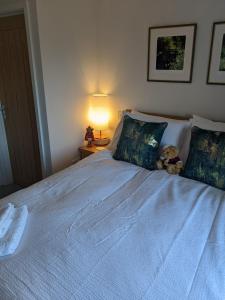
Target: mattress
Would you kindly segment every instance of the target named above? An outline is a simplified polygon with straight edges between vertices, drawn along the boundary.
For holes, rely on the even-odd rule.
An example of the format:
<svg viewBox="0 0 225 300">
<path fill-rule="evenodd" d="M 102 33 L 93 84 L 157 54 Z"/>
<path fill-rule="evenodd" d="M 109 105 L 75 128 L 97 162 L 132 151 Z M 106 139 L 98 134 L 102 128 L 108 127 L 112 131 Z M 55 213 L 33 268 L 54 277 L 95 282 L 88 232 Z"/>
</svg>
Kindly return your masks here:
<svg viewBox="0 0 225 300">
<path fill-rule="evenodd" d="M 29 221 L 21 244 L 15 255 L 0 260 L 0 299 L 22 299 L 31 300 L 66 299 L 115 300 L 152 299 L 156 300 L 197 299 L 224 300 L 225 294 L 225 193 L 201 183 L 177 176 L 172 176 L 163 171 L 149 171 L 127 163 L 113 160 L 110 151 L 103 151 L 87 158 L 67 169 L 29 188 L 4 199 L 2 204 L 11 202 L 19 206 L 26 204 L 29 209 Z"/>
</svg>

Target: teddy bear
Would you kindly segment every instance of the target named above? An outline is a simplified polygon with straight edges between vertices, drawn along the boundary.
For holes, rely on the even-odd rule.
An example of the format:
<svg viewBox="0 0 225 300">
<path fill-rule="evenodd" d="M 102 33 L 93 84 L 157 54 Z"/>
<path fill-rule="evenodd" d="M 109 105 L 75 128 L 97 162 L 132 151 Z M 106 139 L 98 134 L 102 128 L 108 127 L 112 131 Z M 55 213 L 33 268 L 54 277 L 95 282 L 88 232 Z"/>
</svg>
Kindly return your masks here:
<svg viewBox="0 0 225 300">
<path fill-rule="evenodd" d="M 183 163 L 180 159 L 178 155 L 178 150 L 175 146 L 169 145 L 165 146 L 164 146 L 161 153 L 160 158 L 157 162 L 157 167 L 159 170 L 166 169 L 169 174 L 173 174 L 175 175 L 180 173 L 183 167 Z"/>
<path fill-rule="evenodd" d="M 85 141 L 88 141 L 87 146 L 90 147 L 92 146 L 92 142 L 94 141 L 94 137 L 93 130 L 95 130 L 91 127 L 89 126 L 86 128 Z"/>
</svg>

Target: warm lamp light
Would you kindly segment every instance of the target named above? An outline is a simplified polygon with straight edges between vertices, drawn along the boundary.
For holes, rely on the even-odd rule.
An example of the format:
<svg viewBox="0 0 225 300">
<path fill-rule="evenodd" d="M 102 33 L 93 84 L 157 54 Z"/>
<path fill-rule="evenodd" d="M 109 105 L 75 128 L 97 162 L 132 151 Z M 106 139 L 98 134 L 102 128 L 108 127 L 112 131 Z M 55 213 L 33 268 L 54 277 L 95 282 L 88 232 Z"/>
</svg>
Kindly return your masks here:
<svg viewBox="0 0 225 300">
<path fill-rule="evenodd" d="M 108 97 L 108 95 L 107 94 L 99 93 L 95 93 L 91 96 L 96 97 Z"/>
<path fill-rule="evenodd" d="M 91 102 L 88 114 L 88 116 L 91 126 L 93 126 L 96 131 L 97 129 L 100 133 L 99 136 L 100 137 L 95 139 L 94 143 L 97 145 L 105 145 L 109 143 L 109 139 L 105 137 L 103 139 L 102 135 L 102 131 L 107 130 L 108 128 L 109 117 L 110 117 L 109 111 L 107 107 L 106 102 L 104 98 L 108 96 L 109 95 L 104 94 L 96 93 L 92 95 L 93 99 Z"/>
<path fill-rule="evenodd" d="M 102 107 L 90 107 L 89 110 L 89 121 L 91 122 L 91 126 L 93 124 L 94 129 L 102 131 L 103 130 L 107 130 L 108 128 L 109 117 L 109 113 L 106 108 Z"/>
</svg>

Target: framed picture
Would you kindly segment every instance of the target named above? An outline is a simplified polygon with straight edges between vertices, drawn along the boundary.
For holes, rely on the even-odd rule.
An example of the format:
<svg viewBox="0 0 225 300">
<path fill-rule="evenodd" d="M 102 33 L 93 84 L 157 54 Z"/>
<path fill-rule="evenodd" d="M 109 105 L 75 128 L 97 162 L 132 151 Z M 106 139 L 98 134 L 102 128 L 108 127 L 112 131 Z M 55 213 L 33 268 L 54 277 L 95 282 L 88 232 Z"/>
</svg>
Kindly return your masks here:
<svg viewBox="0 0 225 300">
<path fill-rule="evenodd" d="M 213 24 L 213 27 L 212 36 L 209 62 L 208 71 L 207 83 L 210 84 L 215 84 L 224 85 L 225 83 L 225 22 L 217 22 Z"/>
<path fill-rule="evenodd" d="M 148 52 L 148 62 L 147 79 L 148 81 L 171 82 L 177 82 L 190 83 L 192 79 L 192 71 L 193 67 L 194 55 L 195 42 L 196 36 L 197 24 L 189 24 L 185 25 L 180 25 L 157 27 L 149 27 Z"/>
</svg>

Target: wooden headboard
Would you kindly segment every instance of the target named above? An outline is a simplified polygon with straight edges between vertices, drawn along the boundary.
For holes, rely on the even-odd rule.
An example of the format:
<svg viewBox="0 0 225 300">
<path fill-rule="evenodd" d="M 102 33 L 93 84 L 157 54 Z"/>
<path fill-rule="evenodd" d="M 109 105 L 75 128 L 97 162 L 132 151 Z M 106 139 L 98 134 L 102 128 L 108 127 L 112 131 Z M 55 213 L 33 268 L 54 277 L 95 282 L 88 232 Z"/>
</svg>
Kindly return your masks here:
<svg viewBox="0 0 225 300">
<path fill-rule="evenodd" d="M 170 115 L 155 113 L 148 112 L 138 111 L 141 113 L 148 115 L 156 116 L 161 117 L 172 119 L 177 120 L 188 120 L 191 118 L 187 116 L 184 117 L 180 116 Z M 128 112 L 132 112 L 132 110 L 131 109 L 127 109 L 124 111 Z"/>
</svg>

